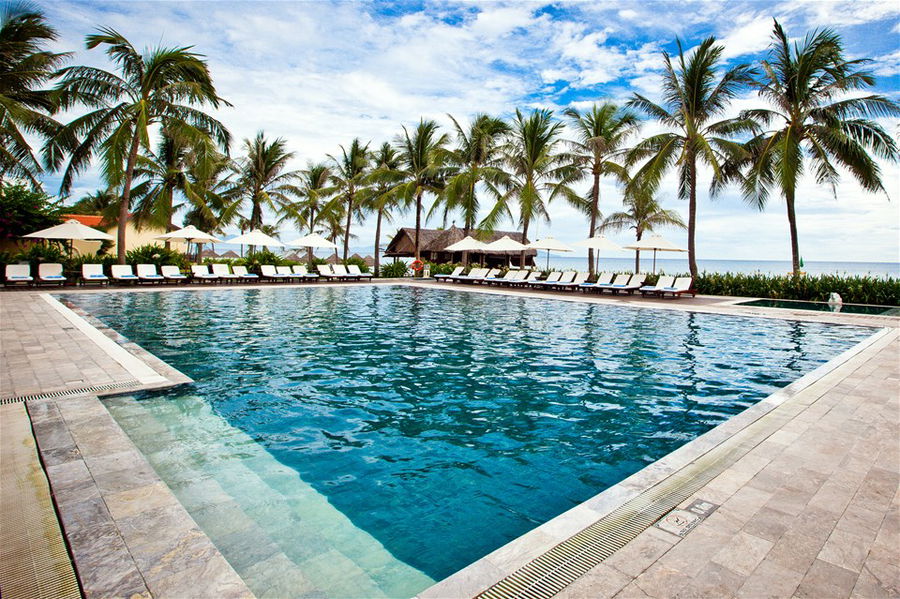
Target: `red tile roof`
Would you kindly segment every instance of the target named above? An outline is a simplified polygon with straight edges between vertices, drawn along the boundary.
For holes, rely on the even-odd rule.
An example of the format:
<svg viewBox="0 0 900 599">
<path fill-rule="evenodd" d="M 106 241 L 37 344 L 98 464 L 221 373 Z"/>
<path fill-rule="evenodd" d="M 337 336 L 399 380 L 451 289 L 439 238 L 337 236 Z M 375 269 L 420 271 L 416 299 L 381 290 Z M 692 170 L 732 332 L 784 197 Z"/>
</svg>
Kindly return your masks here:
<svg viewBox="0 0 900 599">
<path fill-rule="evenodd" d="M 103 221 L 103 215 L 89 215 L 69 214 L 65 214 L 61 216 L 67 220 L 74 219 L 86 226 L 93 227 L 99 227 Z"/>
</svg>

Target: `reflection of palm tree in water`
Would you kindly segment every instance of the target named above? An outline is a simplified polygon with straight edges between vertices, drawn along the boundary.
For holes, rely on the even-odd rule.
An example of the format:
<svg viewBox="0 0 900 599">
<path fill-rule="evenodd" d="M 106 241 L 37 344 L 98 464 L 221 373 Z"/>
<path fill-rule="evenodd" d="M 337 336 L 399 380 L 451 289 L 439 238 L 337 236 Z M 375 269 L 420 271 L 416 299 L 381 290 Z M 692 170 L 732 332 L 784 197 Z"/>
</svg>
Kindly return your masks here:
<svg viewBox="0 0 900 599">
<path fill-rule="evenodd" d="M 797 372 L 802 372 L 807 355 L 804 349 L 804 340 L 806 336 L 806 328 L 803 322 L 797 321 L 789 321 L 788 339 L 791 344 L 790 352 L 791 352 L 785 365 L 789 370 Z"/>
</svg>

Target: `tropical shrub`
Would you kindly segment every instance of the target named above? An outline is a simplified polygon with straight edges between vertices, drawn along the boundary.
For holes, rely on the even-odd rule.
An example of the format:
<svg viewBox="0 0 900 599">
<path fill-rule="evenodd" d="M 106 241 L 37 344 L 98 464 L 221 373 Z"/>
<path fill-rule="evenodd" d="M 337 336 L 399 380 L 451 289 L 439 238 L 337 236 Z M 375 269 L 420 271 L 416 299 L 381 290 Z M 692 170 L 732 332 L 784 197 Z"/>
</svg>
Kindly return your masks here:
<svg viewBox="0 0 900 599">
<path fill-rule="evenodd" d="M 253 252 L 249 252 L 244 256 L 243 263 L 251 270 L 258 270 L 260 265 L 267 265 L 282 266 L 291 264 L 281 257 L 268 249 L 264 249 Z"/>
<path fill-rule="evenodd" d="M 183 270 L 188 270 L 190 267 L 190 261 L 186 255 L 175 249 L 168 249 L 164 247 L 149 244 L 129 250 L 126 254 L 126 262 L 133 265 L 140 264 L 154 264 L 158 266 L 167 265 L 176 265 Z"/>
<path fill-rule="evenodd" d="M 426 261 L 426 265 L 432 275 L 441 274 L 445 274 L 450 275 L 457 267 L 464 266 L 460 263 L 439 263 L 441 264 Z"/>
<path fill-rule="evenodd" d="M 361 272 L 366 273 L 370 272 L 369 266 L 368 266 L 363 258 L 355 257 L 350 257 L 342 262 L 344 265 L 348 265 L 352 264 L 356 265 L 360 268 Z"/>
<path fill-rule="evenodd" d="M 398 278 L 407 276 L 409 269 L 408 265 L 404 262 L 400 261 L 390 262 L 382 265 L 380 276 L 386 278 Z"/>
<path fill-rule="evenodd" d="M 62 207 L 49 196 L 42 192 L 33 190 L 22 185 L 12 185 L 6 184 L 0 191 L 0 238 L 13 239 L 32 232 L 59 224 L 61 220 Z"/>
<path fill-rule="evenodd" d="M 900 304 L 900 279 L 853 275 L 810 275 L 795 278 L 789 275 L 770 275 L 759 273 L 704 273 L 695 278 L 694 286 L 699 294 L 818 301 L 827 301 L 831 292 L 838 292 L 845 303 L 875 304 L 896 306 Z"/>
</svg>

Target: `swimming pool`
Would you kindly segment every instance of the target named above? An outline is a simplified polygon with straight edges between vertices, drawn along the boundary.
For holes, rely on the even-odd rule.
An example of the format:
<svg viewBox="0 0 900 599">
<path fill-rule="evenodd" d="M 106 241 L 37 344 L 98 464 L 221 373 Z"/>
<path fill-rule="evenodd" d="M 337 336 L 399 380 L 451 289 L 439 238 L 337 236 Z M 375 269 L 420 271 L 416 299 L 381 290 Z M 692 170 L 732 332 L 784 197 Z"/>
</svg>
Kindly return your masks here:
<svg viewBox="0 0 900 599">
<path fill-rule="evenodd" d="M 737 305 L 746 306 L 778 308 L 840 313 L 895 316 L 900 316 L 900 307 L 859 304 L 847 304 L 833 305 L 826 302 L 819 302 L 795 300 L 769 299 L 758 299 L 738 303 Z"/>
<path fill-rule="evenodd" d="M 157 395 L 106 399 L 110 411 L 225 556 L 258 595 L 279 595 L 278 590 L 335 597 L 409 596 L 621 480 L 801 376 L 870 335 L 871 328 L 749 318 L 395 286 L 374 286 L 73 294 L 69 300 L 195 379 L 197 384 Z"/>
</svg>

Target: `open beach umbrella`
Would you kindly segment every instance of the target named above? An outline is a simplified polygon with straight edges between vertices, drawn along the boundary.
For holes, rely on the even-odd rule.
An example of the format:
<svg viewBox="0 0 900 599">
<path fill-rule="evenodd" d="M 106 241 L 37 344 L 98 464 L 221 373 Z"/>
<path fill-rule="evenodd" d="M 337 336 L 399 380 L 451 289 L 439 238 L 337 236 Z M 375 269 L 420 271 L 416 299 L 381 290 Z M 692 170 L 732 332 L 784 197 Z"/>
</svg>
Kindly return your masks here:
<svg viewBox="0 0 900 599">
<path fill-rule="evenodd" d="M 312 233 L 285 243 L 285 246 L 290 247 L 321 248 L 337 249 L 338 245 L 315 233 Z"/>
<path fill-rule="evenodd" d="M 84 225 L 75 219 L 71 219 L 61 224 L 25 235 L 24 238 L 50 239 L 65 240 L 88 240 L 115 241 L 115 237 L 104 232 Z M 69 251 L 71 254 L 72 248 L 70 243 Z"/>
<path fill-rule="evenodd" d="M 490 251 L 506 253 L 519 252 L 529 249 L 526 245 L 514 240 L 507 235 L 505 235 L 499 239 L 486 245 L 486 249 Z"/>
<path fill-rule="evenodd" d="M 453 252 L 475 251 L 482 252 L 488 249 L 488 245 L 470 236 L 467 236 L 459 241 L 444 248 L 444 251 Z"/>
<path fill-rule="evenodd" d="M 600 235 L 575 243 L 574 245 L 594 250 L 598 253 L 597 258 L 597 262 L 599 265 L 599 252 L 624 251 L 624 248 L 609 239 L 604 235 Z"/>
<path fill-rule="evenodd" d="M 158 240 L 173 241 L 184 241 L 189 244 L 193 243 L 197 244 L 198 260 L 200 256 L 199 253 L 200 244 L 207 243 L 221 243 L 222 240 L 208 233 L 201 231 L 192 225 L 165 234 L 157 237 Z"/>
<path fill-rule="evenodd" d="M 625 247 L 625 249 L 633 249 L 638 251 L 643 250 L 653 250 L 653 272 L 655 275 L 656 259 L 656 255 L 657 251 L 687 252 L 687 250 L 678 247 L 658 234 L 655 234 L 634 243 L 634 244 Z"/>
<path fill-rule="evenodd" d="M 228 240 L 227 243 L 232 244 L 267 247 L 284 247 L 285 244 L 264 233 L 260 229 L 255 229 L 247 233 Z"/>
<path fill-rule="evenodd" d="M 542 249 L 547 251 L 547 269 L 549 269 L 549 255 L 551 251 L 556 252 L 571 252 L 575 249 L 565 244 L 558 241 L 551 237 L 547 237 L 545 238 L 531 243 L 526 246 L 530 249 L 540 250 Z"/>
</svg>

